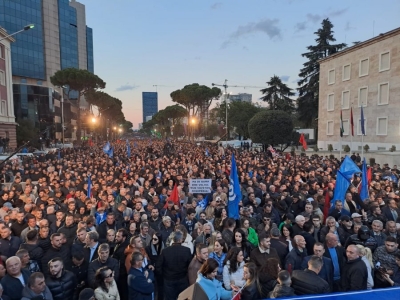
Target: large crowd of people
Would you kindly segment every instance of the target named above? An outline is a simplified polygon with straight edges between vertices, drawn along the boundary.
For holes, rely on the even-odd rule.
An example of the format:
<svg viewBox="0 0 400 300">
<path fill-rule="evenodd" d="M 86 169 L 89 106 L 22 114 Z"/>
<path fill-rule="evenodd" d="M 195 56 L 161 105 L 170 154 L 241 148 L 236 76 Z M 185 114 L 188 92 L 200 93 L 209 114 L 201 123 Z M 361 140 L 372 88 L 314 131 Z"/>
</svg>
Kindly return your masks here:
<svg viewBox="0 0 400 300">
<path fill-rule="evenodd" d="M 239 293 L 243 300 L 365 290 L 400 286 L 400 223 L 399 170 L 394 166 L 376 164 L 371 166 L 372 178 L 368 186 L 370 197 L 362 202 L 359 193 L 361 176 L 355 175 L 344 199 L 334 199 L 335 178 L 342 161 L 322 156 L 295 156 L 245 149 L 224 148 L 215 144 L 197 144 L 179 141 L 134 139 L 112 143 L 113 153 L 105 153 L 103 145 L 66 149 L 41 155 L 37 158 L 8 162 L 1 166 L 0 225 L 0 295 L 2 300 L 76 300 L 153 300 L 176 300 L 181 293 L 199 293 L 212 300 L 231 299 Z M 228 207 L 232 152 L 235 156 L 242 197 L 239 205 L 240 218 L 231 218 Z M 191 179 L 211 179 L 211 188 L 208 194 L 190 194 L 189 185 Z M 327 198 L 332 205 L 326 214 Z M 355 154 L 353 160 L 362 168 Z"/>
</svg>

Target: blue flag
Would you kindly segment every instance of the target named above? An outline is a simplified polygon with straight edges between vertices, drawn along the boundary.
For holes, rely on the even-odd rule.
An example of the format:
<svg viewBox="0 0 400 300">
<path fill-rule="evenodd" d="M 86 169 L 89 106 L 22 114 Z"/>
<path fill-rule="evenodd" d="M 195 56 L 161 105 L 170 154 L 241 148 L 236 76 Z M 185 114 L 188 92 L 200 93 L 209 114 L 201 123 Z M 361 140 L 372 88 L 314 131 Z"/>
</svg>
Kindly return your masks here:
<svg viewBox="0 0 400 300">
<path fill-rule="evenodd" d="M 111 158 L 113 158 L 113 148 L 111 147 L 107 154 L 109 154 L 107 155 Z"/>
<path fill-rule="evenodd" d="M 127 147 L 127 153 L 128 159 L 131 155 L 131 150 L 130 145 L 127 139 L 126 143 Z"/>
<path fill-rule="evenodd" d="M 61 158 L 60 148 L 59 150 L 58 148 L 58 160 L 62 159 Z"/>
<path fill-rule="evenodd" d="M 90 198 L 91 198 L 91 193 L 92 183 L 90 175 L 88 173 L 88 180 L 87 184 L 88 182 L 87 191 L 87 197 Z"/>
<path fill-rule="evenodd" d="M 198 206 L 202 208 L 204 210 L 208 205 L 209 199 L 208 201 L 209 194 L 207 194 L 206 197 L 201 200 L 198 204 Z"/>
<path fill-rule="evenodd" d="M 363 106 L 361 106 L 361 130 L 362 135 L 365 135 L 365 122 L 363 110 Z"/>
<path fill-rule="evenodd" d="M 239 219 L 239 203 L 242 199 L 241 189 L 239 184 L 239 180 L 237 172 L 236 162 L 234 154 L 232 152 L 231 169 L 230 175 L 229 192 L 228 214 L 229 218 L 234 218 L 235 220 Z"/>
<path fill-rule="evenodd" d="M 107 153 L 109 152 L 111 147 L 109 142 L 107 142 L 105 146 L 103 147 L 103 151 L 105 154 L 109 154 Z"/>
<path fill-rule="evenodd" d="M 206 147 L 205 154 L 208 158 L 209 154 L 210 156 L 208 148 L 207 149 Z"/>
<path fill-rule="evenodd" d="M 360 173 L 360 169 L 359 168 L 352 160 L 349 156 L 346 156 L 340 167 L 340 168 L 337 173 L 336 185 L 334 191 L 334 197 L 331 201 L 331 203 L 333 203 L 337 200 L 341 200 L 343 204 L 344 203 L 345 195 L 346 192 L 351 183 L 350 181 L 355 173 Z"/>
<path fill-rule="evenodd" d="M 368 187 L 367 170 L 366 161 L 364 156 L 362 168 L 362 179 L 360 195 L 361 200 L 363 201 L 368 198 L 369 198 Z"/>
</svg>

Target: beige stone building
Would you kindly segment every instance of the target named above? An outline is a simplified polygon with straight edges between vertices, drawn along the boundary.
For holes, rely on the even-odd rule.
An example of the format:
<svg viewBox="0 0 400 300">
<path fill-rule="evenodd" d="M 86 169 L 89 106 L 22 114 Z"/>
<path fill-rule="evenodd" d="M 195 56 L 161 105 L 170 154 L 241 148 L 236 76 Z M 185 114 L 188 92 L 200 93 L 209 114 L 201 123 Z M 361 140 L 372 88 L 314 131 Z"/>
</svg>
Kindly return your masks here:
<svg viewBox="0 0 400 300">
<path fill-rule="evenodd" d="M 400 151 L 400 28 L 378 35 L 371 39 L 345 49 L 320 61 L 319 111 L 318 122 L 318 148 L 327 149 L 328 145 L 332 144 L 333 148 L 338 150 L 346 145 L 350 146 L 352 151 L 361 151 L 362 143 L 361 118 L 361 106 L 363 106 L 365 125 L 365 134 L 363 138 L 363 145 L 368 144 L 370 150 L 388 150 L 393 144 Z M 340 115 L 342 111 L 344 134 L 340 139 Z M 351 108 L 353 112 L 354 137 L 351 132 Z"/>
</svg>

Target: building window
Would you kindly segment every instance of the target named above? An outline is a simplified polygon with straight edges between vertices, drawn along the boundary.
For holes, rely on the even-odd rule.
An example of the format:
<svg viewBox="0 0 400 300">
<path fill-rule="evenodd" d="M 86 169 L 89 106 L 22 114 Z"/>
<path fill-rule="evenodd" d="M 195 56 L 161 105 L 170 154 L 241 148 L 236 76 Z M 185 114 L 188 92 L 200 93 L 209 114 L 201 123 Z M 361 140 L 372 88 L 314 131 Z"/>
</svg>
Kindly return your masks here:
<svg viewBox="0 0 400 300">
<path fill-rule="evenodd" d="M 368 75 L 369 71 L 369 58 L 364 59 L 360 60 L 359 73 L 359 77 L 365 76 Z"/>
<path fill-rule="evenodd" d="M 359 88 L 358 99 L 358 107 L 361 107 L 361 104 L 364 108 L 365 107 L 367 106 L 368 94 L 368 86 Z"/>
<path fill-rule="evenodd" d="M 387 135 L 387 131 L 388 119 L 387 117 L 379 117 L 378 116 L 377 121 L 376 135 Z"/>
<path fill-rule="evenodd" d="M 22 83 L 27 83 L 27 79 L 23 78 L 21 78 L 20 81 Z"/>
<path fill-rule="evenodd" d="M 357 128 L 357 135 L 362 135 L 361 124 L 361 119 L 358 119 Z M 364 129 L 366 135 L 367 133 L 367 119 L 364 118 Z"/>
<path fill-rule="evenodd" d="M 0 109 L 1 111 L 1 115 L 6 116 L 7 116 L 7 105 L 6 100 L 1 100 L 1 105 Z"/>
<path fill-rule="evenodd" d="M 333 111 L 334 109 L 334 94 L 329 94 L 327 97 L 327 111 Z"/>
<path fill-rule="evenodd" d="M 351 65 L 349 64 L 350 65 L 345 65 L 343 66 L 342 81 L 345 81 L 350 80 L 351 74 Z"/>
<path fill-rule="evenodd" d="M 342 94 L 342 104 L 341 102 L 342 109 L 348 109 L 350 106 L 350 91 L 343 91 Z"/>
<path fill-rule="evenodd" d="M 4 71 L 0 71 L 0 85 L 6 86 L 5 85 L 5 75 Z"/>
<path fill-rule="evenodd" d="M 332 121 L 327 121 L 327 135 L 333 135 L 334 131 L 334 122 Z"/>
<path fill-rule="evenodd" d="M 4 49 L 4 48 L 0 43 L 0 58 L 3 59 L 5 58 L 4 53 L 3 55 Z"/>
<path fill-rule="evenodd" d="M 334 84 L 335 82 L 335 70 L 333 69 L 331 70 L 329 70 L 328 73 L 328 85 Z"/>
<path fill-rule="evenodd" d="M 343 135 L 344 135 L 348 136 L 349 134 L 349 127 L 350 123 L 349 120 L 343 120 L 343 131 L 344 129 Z"/>
<path fill-rule="evenodd" d="M 389 70 L 390 68 L 390 52 L 380 53 L 379 68 L 379 70 L 380 72 Z"/>
<path fill-rule="evenodd" d="M 389 100 L 389 84 L 388 82 L 386 83 L 382 83 L 378 85 L 378 105 L 387 105 Z"/>
</svg>

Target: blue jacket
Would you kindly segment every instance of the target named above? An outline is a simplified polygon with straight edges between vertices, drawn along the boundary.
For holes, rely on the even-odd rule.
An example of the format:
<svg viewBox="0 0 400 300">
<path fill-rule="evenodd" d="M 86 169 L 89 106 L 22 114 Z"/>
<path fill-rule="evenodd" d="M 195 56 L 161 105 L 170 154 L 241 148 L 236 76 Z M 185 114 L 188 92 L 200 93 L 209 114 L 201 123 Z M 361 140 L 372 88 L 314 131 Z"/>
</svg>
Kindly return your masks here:
<svg viewBox="0 0 400 300">
<path fill-rule="evenodd" d="M 223 272 L 224 262 L 226 255 L 226 253 L 222 253 L 220 257 L 214 252 L 212 252 L 209 254 L 209 258 L 211 258 L 215 259 L 218 263 L 219 264 L 218 271 L 218 275 L 221 275 L 222 277 Z"/>
<path fill-rule="evenodd" d="M 129 290 L 129 300 L 152 300 L 154 291 L 154 273 L 150 270 L 145 270 L 149 272 L 147 279 L 143 272 L 135 268 L 130 268 L 127 281 Z M 148 279 L 151 279 L 151 283 L 148 282 Z"/>
<path fill-rule="evenodd" d="M 198 277 L 196 282 L 202 287 L 202 288 L 207 295 L 209 300 L 218 300 L 231 299 L 232 297 L 232 292 L 226 290 L 222 287 L 222 283 L 215 279 L 211 280 L 206 278 L 201 274 L 199 272 Z"/>
</svg>

